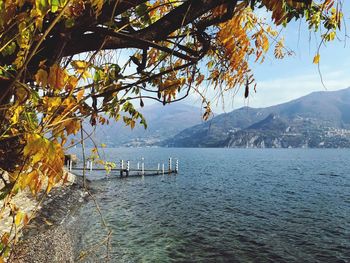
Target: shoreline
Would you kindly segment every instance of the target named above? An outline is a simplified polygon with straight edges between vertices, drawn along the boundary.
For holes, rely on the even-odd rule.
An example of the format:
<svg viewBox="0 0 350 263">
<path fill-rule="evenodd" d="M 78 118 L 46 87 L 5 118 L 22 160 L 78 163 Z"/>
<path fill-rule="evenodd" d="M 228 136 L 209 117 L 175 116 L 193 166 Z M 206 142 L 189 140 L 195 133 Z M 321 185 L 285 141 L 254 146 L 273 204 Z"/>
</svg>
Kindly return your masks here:
<svg viewBox="0 0 350 263">
<path fill-rule="evenodd" d="M 53 188 L 42 203 L 41 208 L 37 211 L 36 215 L 23 230 L 19 241 L 14 247 L 8 262 L 17 263 L 32 263 L 50 262 L 54 263 L 67 262 L 75 262 L 74 243 L 74 239 L 69 228 L 68 224 L 75 212 L 80 208 L 83 203 L 87 201 L 87 192 L 84 191 L 82 184 L 82 178 L 75 175 L 73 183 L 67 186 L 61 186 Z"/>
</svg>

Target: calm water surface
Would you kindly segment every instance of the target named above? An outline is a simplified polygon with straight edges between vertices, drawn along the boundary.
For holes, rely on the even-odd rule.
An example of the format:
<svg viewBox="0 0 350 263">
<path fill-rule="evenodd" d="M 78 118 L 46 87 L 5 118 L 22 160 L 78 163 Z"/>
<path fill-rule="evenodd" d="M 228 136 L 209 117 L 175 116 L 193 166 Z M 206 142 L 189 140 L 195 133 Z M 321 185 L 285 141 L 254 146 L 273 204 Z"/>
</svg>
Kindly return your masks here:
<svg viewBox="0 0 350 263">
<path fill-rule="evenodd" d="M 286 150 L 260 149 L 165 149 L 159 148 L 137 149 L 105 149 L 106 158 L 110 160 L 129 159 L 133 168 L 143 155 L 146 168 L 156 168 L 158 162 L 167 163 L 169 155 L 180 159 L 180 172 L 178 176 L 162 176 L 139 178 L 118 179 L 113 174 L 106 180 L 104 173 L 89 174 L 89 178 L 94 179 L 93 186 L 97 191 L 96 195 L 108 224 L 113 231 L 110 254 L 111 262 L 350 262 L 350 150 L 330 150 L 290 149 Z M 93 202 L 84 205 L 75 218 L 76 231 L 78 236 L 77 249 L 86 248 L 97 243 L 106 233 L 101 228 L 101 222 Z M 100 262 L 105 254 L 104 248 L 95 248 L 95 257 L 87 259 L 86 262 Z"/>
</svg>

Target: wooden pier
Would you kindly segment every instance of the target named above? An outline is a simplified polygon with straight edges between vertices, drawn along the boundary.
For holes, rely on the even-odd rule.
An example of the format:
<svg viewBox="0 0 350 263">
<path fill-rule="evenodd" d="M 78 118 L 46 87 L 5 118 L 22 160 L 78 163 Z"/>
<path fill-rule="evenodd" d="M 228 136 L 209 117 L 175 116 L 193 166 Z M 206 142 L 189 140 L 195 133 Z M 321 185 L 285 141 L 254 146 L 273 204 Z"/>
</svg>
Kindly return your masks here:
<svg viewBox="0 0 350 263">
<path fill-rule="evenodd" d="M 162 167 L 159 162 L 156 169 L 145 169 L 144 158 L 141 158 L 141 166 L 139 161 L 137 164 L 137 168 L 131 168 L 130 161 L 120 160 L 118 168 L 114 168 L 108 169 L 101 167 L 94 167 L 94 162 L 91 160 L 87 161 L 85 167 L 77 167 L 73 166 L 72 161 L 68 160 L 67 167 L 68 171 L 84 171 L 88 172 L 99 171 L 109 171 L 108 176 L 115 177 L 115 172 L 119 178 L 134 177 L 150 176 L 165 175 L 177 175 L 179 170 L 179 162 L 177 158 L 175 161 L 175 168 L 172 167 L 172 163 L 173 159 L 170 157 L 168 160 L 168 169 L 165 169 L 165 165 L 163 162 Z"/>
</svg>

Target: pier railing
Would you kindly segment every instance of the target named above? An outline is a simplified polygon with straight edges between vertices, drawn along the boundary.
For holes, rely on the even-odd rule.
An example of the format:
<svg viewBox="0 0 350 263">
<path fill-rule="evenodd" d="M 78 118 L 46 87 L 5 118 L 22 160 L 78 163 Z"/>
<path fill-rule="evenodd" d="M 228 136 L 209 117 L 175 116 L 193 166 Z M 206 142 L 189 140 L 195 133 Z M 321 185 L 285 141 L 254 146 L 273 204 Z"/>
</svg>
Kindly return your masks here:
<svg viewBox="0 0 350 263">
<path fill-rule="evenodd" d="M 145 168 L 144 158 L 142 156 L 141 161 L 141 166 L 139 161 L 137 163 L 137 167 L 133 168 L 130 161 L 120 160 L 118 168 L 107 169 L 111 172 L 115 172 L 119 173 L 120 177 L 139 176 L 145 176 L 166 175 L 164 174 L 171 175 L 177 175 L 179 171 L 179 161 L 176 157 L 175 161 L 175 165 L 173 168 L 173 158 L 169 156 L 168 163 L 168 168 L 166 171 L 164 163 L 158 163 L 157 168 L 154 169 L 150 168 Z M 92 172 L 93 171 L 106 171 L 106 168 L 99 166 L 95 165 L 93 160 L 87 160 L 85 168 L 84 166 L 80 167 L 73 165 L 72 160 L 67 160 L 67 167 L 68 171 L 81 171 L 83 170 Z"/>
</svg>

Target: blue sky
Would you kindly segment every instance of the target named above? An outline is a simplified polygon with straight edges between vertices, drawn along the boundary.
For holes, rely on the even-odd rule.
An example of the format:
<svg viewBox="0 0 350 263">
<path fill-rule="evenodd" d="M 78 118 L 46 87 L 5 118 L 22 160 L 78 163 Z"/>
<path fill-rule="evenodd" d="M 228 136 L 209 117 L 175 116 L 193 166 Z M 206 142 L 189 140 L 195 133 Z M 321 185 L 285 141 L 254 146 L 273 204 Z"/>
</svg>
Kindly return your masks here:
<svg viewBox="0 0 350 263">
<path fill-rule="evenodd" d="M 232 100 L 232 95 L 226 95 L 225 100 L 225 106 L 223 109 L 221 101 L 216 105 L 212 105 L 215 112 L 219 113 L 225 111 L 227 112 L 240 107 L 247 105 L 251 107 L 264 107 L 286 102 L 308 94 L 315 91 L 334 90 L 344 89 L 350 86 L 350 38 L 347 39 L 348 42 L 346 47 L 344 41 L 346 32 L 344 30 L 338 34 L 342 41 L 334 41 L 321 48 L 321 55 L 320 66 L 323 78 L 326 88 L 322 85 L 317 65 L 312 63 L 314 57 L 317 51 L 317 47 L 320 33 L 310 33 L 305 23 L 297 21 L 289 24 L 287 28 L 283 29 L 282 35 L 285 37 L 286 46 L 294 51 L 295 55 L 279 60 L 274 59 L 272 55 L 268 56 L 263 64 L 254 64 L 253 69 L 257 83 L 257 94 L 252 93 L 248 101 L 243 98 L 243 88 Z M 349 1 L 345 1 L 344 10 L 345 20 L 350 31 L 350 5 Z M 192 97 L 187 102 L 196 104 L 200 106 L 200 101 Z"/>
</svg>

